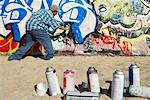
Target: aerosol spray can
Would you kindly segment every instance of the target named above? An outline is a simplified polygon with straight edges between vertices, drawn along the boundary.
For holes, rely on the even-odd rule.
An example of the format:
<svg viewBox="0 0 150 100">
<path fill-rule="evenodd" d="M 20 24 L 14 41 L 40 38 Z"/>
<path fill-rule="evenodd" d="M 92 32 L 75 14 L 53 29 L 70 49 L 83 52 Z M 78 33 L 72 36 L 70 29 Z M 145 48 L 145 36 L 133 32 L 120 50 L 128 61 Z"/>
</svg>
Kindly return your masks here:
<svg viewBox="0 0 150 100">
<path fill-rule="evenodd" d="M 111 96 L 112 100 L 123 100 L 124 86 L 124 74 L 121 70 L 117 70 L 113 73 L 113 77 L 111 89 Z"/>
<path fill-rule="evenodd" d="M 89 88 L 91 91 L 92 92 L 100 93 L 100 87 L 98 74 L 97 70 L 93 67 L 89 67 L 88 71 L 87 72 L 88 80 Z"/>
<path fill-rule="evenodd" d="M 49 94 L 49 95 L 54 96 L 61 93 L 60 88 L 59 81 L 58 83 L 58 78 L 56 74 L 56 70 L 52 67 L 48 67 L 46 70 L 45 75 L 46 73 L 46 78 L 48 82 Z"/>
<path fill-rule="evenodd" d="M 140 69 L 138 65 L 136 64 L 131 64 L 129 68 L 129 85 L 133 85 L 140 86 Z"/>
<path fill-rule="evenodd" d="M 134 85 L 130 85 L 129 90 L 129 94 L 133 96 L 137 96 L 141 97 L 150 98 L 150 87 L 138 86 Z"/>
<path fill-rule="evenodd" d="M 64 73 L 63 87 L 63 93 L 65 94 L 69 91 L 74 91 L 75 90 L 74 81 L 74 76 L 75 72 L 71 70 L 66 70 Z"/>
</svg>

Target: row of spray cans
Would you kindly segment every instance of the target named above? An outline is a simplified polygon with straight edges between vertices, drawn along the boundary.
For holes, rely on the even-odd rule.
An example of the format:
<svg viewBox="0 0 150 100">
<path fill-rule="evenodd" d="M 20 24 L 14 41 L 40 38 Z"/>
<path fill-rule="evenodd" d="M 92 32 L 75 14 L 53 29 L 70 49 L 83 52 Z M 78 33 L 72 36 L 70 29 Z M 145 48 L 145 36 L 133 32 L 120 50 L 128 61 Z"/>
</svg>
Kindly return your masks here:
<svg viewBox="0 0 150 100">
<path fill-rule="evenodd" d="M 129 89 L 128 91 L 130 95 L 135 96 L 147 97 L 150 98 L 150 88 L 148 87 L 146 87 L 140 86 L 140 69 L 138 65 L 136 64 L 131 64 L 129 68 Z M 124 90 L 125 76 L 123 72 L 124 71 L 118 70 L 117 70 L 113 73 L 113 77 L 111 89 L 111 96 L 112 100 L 124 100 L 123 93 L 124 95 Z"/>
<path fill-rule="evenodd" d="M 49 93 L 52 96 L 54 96 L 61 93 L 60 86 L 58 80 L 58 78 L 56 74 L 56 70 L 52 67 L 48 67 L 46 70 L 46 78 L 48 83 Z M 93 67 L 89 67 L 88 72 L 87 70 L 88 84 L 89 88 L 91 91 L 92 92 L 100 93 L 99 79 L 97 70 Z M 74 78 L 75 72 L 71 70 L 67 70 L 64 72 L 63 81 L 63 94 L 65 94 L 69 91 L 75 91 L 75 87 Z"/>
<path fill-rule="evenodd" d="M 138 65 L 136 64 L 131 64 L 129 68 L 129 93 L 134 96 L 150 97 L 150 88 L 148 87 L 144 87 L 140 86 L 140 69 Z M 125 98 L 123 97 L 124 91 L 124 84 L 125 76 L 122 70 L 116 70 L 113 74 L 113 76 L 111 88 L 111 96 L 112 100 L 122 100 Z M 54 68 L 50 67 L 48 67 L 46 71 L 46 77 L 48 82 L 49 92 L 50 95 L 53 96 L 61 93 L 57 75 L 56 74 L 56 70 Z M 99 93 L 100 93 L 100 87 L 98 74 L 97 70 L 93 67 L 89 67 L 89 69 L 87 71 L 88 85 L 90 92 Z M 69 91 L 75 91 L 74 77 L 75 73 L 75 72 L 71 70 L 67 70 L 64 72 L 63 85 L 63 94 L 65 94 Z"/>
</svg>

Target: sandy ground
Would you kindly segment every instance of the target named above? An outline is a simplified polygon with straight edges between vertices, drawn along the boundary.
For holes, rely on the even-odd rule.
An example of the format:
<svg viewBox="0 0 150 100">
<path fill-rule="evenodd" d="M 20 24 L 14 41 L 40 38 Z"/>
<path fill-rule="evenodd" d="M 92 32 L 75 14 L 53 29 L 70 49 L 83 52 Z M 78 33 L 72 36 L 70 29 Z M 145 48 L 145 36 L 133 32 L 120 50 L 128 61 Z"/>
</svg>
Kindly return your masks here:
<svg viewBox="0 0 150 100">
<path fill-rule="evenodd" d="M 47 66 L 52 66 L 56 69 L 61 87 L 62 87 L 63 81 L 63 72 L 68 68 L 73 70 L 76 72 L 75 77 L 75 84 L 77 85 L 81 83 L 83 80 L 83 82 L 87 82 L 86 72 L 89 66 L 95 66 L 99 73 L 100 82 L 100 86 L 101 86 L 103 90 L 105 90 L 101 96 L 101 100 L 111 100 L 108 93 L 107 92 L 110 84 L 105 81 L 111 81 L 112 79 L 112 73 L 118 68 L 124 71 L 126 79 L 128 78 L 128 68 L 131 63 L 138 63 L 141 68 L 140 70 L 141 78 L 141 85 L 144 86 L 150 86 L 150 57 L 124 57 L 118 56 L 114 57 L 106 56 L 56 56 L 54 60 L 50 61 L 46 61 L 39 58 L 36 58 L 29 56 L 25 58 L 20 61 L 7 61 L 8 56 L 0 56 L 0 100 L 61 100 L 60 96 L 51 97 L 47 95 L 47 94 L 43 97 L 38 96 L 34 90 L 34 85 L 35 85 L 40 82 L 48 83 L 47 82 L 45 76 L 45 71 Z M 150 99 L 135 97 L 125 97 L 125 100 L 150 100 Z M 128 83 L 126 83 L 127 87 Z"/>
</svg>

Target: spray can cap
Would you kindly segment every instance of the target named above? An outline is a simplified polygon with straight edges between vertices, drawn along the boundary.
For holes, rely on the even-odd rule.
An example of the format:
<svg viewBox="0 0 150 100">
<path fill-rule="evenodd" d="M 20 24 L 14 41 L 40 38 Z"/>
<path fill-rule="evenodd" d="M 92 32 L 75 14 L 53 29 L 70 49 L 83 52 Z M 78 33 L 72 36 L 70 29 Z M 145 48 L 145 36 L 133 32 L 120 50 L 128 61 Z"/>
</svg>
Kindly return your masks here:
<svg viewBox="0 0 150 100">
<path fill-rule="evenodd" d="M 118 69 L 113 73 L 115 74 L 124 75 L 123 71 L 122 71 L 119 69 Z"/>
<path fill-rule="evenodd" d="M 131 67 L 135 64 L 131 64 L 130 67 Z"/>
<path fill-rule="evenodd" d="M 75 72 L 70 69 L 68 69 L 63 73 L 66 74 L 75 74 Z"/>
<path fill-rule="evenodd" d="M 139 68 L 140 67 L 136 64 L 135 64 L 131 67 L 135 68 Z"/>
<path fill-rule="evenodd" d="M 52 67 L 47 67 L 46 70 L 46 72 L 52 72 L 50 71 L 56 72 L 54 68 Z"/>
<path fill-rule="evenodd" d="M 93 67 L 89 67 L 88 70 L 88 74 L 95 73 L 97 73 L 97 70 Z"/>
</svg>

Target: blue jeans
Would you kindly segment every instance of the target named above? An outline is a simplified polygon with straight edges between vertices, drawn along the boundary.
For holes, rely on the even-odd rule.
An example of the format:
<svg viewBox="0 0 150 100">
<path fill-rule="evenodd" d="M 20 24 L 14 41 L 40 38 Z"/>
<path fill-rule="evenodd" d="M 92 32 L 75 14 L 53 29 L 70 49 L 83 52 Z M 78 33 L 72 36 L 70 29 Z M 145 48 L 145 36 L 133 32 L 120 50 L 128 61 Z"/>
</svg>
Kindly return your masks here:
<svg viewBox="0 0 150 100">
<path fill-rule="evenodd" d="M 13 60 L 15 59 L 20 60 L 25 54 L 35 43 L 37 41 L 44 46 L 45 52 L 44 59 L 48 60 L 49 59 L 53 58 L 54 52 L 53 47 L 52 45 L 50 36 L 46 33 L 48 32 L 44 30 L 33 30 L 29 32 L 27 32 L 25 39 L 26 37 L 26 44 L 22 45 L 17 51 L 8 58 L 8 60 Z"/>
</svg>

